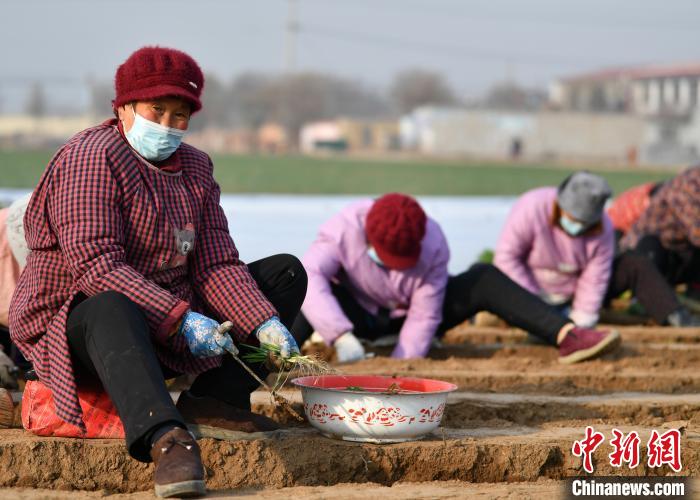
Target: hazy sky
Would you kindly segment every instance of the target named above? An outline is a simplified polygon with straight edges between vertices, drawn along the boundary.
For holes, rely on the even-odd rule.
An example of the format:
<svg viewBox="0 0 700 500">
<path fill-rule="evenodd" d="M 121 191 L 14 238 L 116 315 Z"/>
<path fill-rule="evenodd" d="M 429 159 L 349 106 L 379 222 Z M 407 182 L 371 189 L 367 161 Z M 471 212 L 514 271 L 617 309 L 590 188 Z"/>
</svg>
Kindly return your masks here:
<svg viewBox="0 0 700 500">
<path fill-rule="evenodd" d="M 459 95 L 476 96 L 493 83 L 510 76 L 523 84 L 544 86 L 554 77 L 606 66 L 700 60 L 699 0 L 298 0 L 300 30 L 296 45 L 297 69 L 331 72 L 359 79 L 383 89 L 399 69 L 417 66 L 443 71 Z M 134 50 L 148 43 L 180 48 L 196 58 L 204 70 L 227 80 L 243 70 L 283 71 L 285 67 L 285 30 L 289 1 L 281 0 L 0 0 L 0 111 L 14 111 L 23 109 L 26 89 L 34 79 L 43 80 L 53 103 L 58 106 L 83 105 L 86 98 L 84 81 L 89 77 L 110 81 L 117 66 Z"/>
</svg>

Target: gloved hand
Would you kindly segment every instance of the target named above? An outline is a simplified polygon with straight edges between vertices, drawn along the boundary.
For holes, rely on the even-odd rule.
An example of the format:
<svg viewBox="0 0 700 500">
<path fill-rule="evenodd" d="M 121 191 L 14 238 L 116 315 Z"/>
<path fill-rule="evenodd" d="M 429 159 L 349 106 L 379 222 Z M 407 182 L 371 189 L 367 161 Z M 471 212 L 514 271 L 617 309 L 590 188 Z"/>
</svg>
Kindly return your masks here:
<svg viewBox="0 0 700 500">
<path fill-rule="evenodd" d="M 592 328 L 598 323 L 599 315 L 594 313 L 590 313 L 578 310 L 572 310 L 568 315 L 571 320 L 579 327 L 588 328 Z"/>
<path fill-rule="evenodd" d="M 208 357 L 221 355 L 228 351 L 238 355 L 238 350 L 235 346 L 228 332 L 233 325 L 228 321 L 220 325 L 218 322 L 201 314 L 189 310 L 184 316 L 178 333 L 185 336 L 189 348 L 193 355 L 200 357 Z"/>
<path fill-rule="evenodd" d="M 333 345 L 336 351 L 337 358 L 339 362 L 352 362 L 364 359 L 365 357 L 365 349 L 354 334 L 351 332 L 346 332 L 335 340 Z"/>
<path fill-rule="evenodd" d="M 300 350 L 295 340 L 291 334 L 281 322 L 278 317 L 274 316 L 258 327 L 255 333 L 258 340 L 263 343 L 279 346 L 280 350 L 280 357 L 284 359 L 289 357 L 292 353 L 299 354 Z"/>
</svg>

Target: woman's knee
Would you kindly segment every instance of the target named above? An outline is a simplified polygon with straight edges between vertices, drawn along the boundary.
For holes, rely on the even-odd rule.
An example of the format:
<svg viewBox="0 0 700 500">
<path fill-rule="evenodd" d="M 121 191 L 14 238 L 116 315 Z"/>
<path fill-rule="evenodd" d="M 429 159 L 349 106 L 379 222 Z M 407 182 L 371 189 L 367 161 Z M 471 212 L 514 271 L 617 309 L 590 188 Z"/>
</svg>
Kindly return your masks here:
<svg viewBox="0 0 700 500">
<path fill-rule="evenodd" d="M 120 325 L 126 323 L 133 324 L 134 322 L 145 325 L 145 317 L 142 310 L 139 306 L 123 293 L 116 291 L 111 290 L 99 293 L 87 299 L 81 306 L 88 309 L 84 312 L 84 317 L 86 321 L 92 324 L 99 324 Z"/>
<path fill-rule="evenodd" d="M 634 253 L 645 256 L 647 258 L 653 261 L 658 261 L 666 252 L 659 238 L 654 235 L 644 235 L 639 241 L 635 248 Z"/>
<path fill-rule="evenodd" d="M 280 262 L 289 278 L 292 282 L 294 287 L 305 295 L 308 283 L 308 277 L 302 262 L 296 256 L 289 254 L 279 254 L 275 256 Z"/>
<path fill-rule="evenodd" d="M 480 284 L 502 276 L 504 274 L 497 267 L 491 264 L 483 263 L 475 263 L 470 267 L 466 273 L 470 280 L 476 284 Z"/>
<path fill-rule="evenodd" d="M 637 273 L 647 271 L 654 268 L 654 264 L 647 255 L 634 251 L 636 252 L 628 252 L 622 255 L 618 264 L 618 266 L 622 266 L 626 269 Z"/>
</svg>

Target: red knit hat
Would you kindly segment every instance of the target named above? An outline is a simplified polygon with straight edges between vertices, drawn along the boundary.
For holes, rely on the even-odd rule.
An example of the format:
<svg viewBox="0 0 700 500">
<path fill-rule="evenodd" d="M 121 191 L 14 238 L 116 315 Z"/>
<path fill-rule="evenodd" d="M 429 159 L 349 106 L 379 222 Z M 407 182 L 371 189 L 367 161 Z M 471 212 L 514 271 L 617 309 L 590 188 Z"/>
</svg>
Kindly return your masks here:
<svg viewBox="0 0 700 500">
<path fill-rule="evenodd" d="M 421 242 L 425 234 L 427 217 L 425 213 L 416 200 L 409 196 L 398 193 L 391 193 L 378 198 L 374 203 L 367 215 L 365 229 L 368 242 L 373 246 L 378 256 L 387 267 L 400 270 L 410 268 L 416 265 L 420 257 L 421 249 Z"/>
<path fill-rule="evenodd" d="M 178 50 L 154 46 L 141 48 L 132 54 L 117 70 L 115 77 L 115 87 L 116 95 L 113 105 L 114 109 L 133 101 L 154 99 L 171 96 L 183 98 L 191 103 L 193 113 L 200 110 L 202 106 L 200 99 L 204 84 L 204 79 L 201 69 L 192 57 Z"/>
</svg>

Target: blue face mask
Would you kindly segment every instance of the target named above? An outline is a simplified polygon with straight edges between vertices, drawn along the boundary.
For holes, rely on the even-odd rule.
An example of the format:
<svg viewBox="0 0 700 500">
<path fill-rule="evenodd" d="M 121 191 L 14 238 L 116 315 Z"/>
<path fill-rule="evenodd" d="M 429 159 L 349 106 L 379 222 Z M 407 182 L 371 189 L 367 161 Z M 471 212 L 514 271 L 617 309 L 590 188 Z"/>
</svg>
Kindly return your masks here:
<svg viewBox="0 0 700 500">
<path fill-rule="evenodd" d="M 367 253 L 371 260 L 375 262 L 378 265 L 382 267 L 386 267 L 382 260 L 380 258 L 377 254 L 375 249 L 371 246 L 367 249 Z"/>
<path fill-rule="evenodd" d="M 181 143 L 182 139 L 185 134 L 184 130 L 168 127 L 159 124 L 151 121 L 137 114 L 132 105 L 132 111 L 134 114 L 134 122 L 130 130 L 125 135 L 130 145 L 144 158 L 151 161 L 162 161 L 172 155 Z"/>
<path fill-rule="evenodd" d="M 565 232 L 574 237 L 579 235 L 585 230 L 586 226 L 582 223 L 577 221 L 573 221 L 570 219 L 562 215 L 559 220 L 560 225 Z"/>
</svg>

